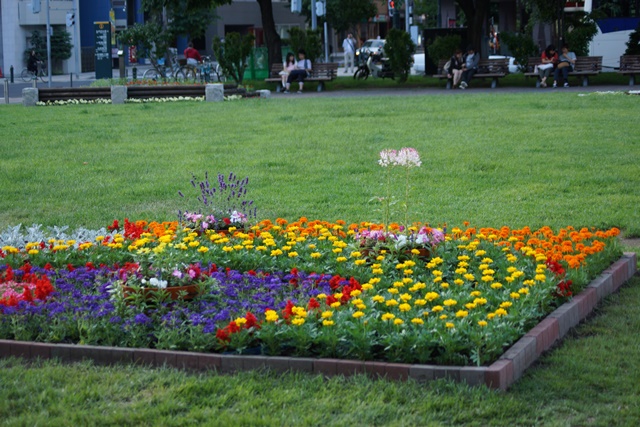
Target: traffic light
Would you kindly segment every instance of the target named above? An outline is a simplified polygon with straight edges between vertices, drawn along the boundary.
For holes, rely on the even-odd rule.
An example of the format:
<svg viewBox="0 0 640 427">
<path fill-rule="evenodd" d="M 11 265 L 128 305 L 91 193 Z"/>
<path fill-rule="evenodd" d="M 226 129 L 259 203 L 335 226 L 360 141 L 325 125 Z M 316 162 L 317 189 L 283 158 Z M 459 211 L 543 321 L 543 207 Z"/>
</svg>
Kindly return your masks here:
<svg viewBox="0 0 640 427">
<path fill-rule="evenodd" d="M 302 1 L 303 0 L 292 0 L 291 3 L 291 12 L 294 13 L 301 13 Z"/>
<path fill-rule="evenodd" d="M 395 9 L 395 1 L 393 0 L 388 0 L 388 8 L 390 12 L 393 12 Z"/>
<path fill-rule="evenodd" d="M 324 16 L 325 10 L 323 1 L 316 1 L 316 15 L 319 16 Z"/>
<path fill-rule="evenodd" d="M 66 17 L 66 25 L 67 27 L 71 27 L 75 25 L 75 12 L 67 12 Z"/>
</svg>

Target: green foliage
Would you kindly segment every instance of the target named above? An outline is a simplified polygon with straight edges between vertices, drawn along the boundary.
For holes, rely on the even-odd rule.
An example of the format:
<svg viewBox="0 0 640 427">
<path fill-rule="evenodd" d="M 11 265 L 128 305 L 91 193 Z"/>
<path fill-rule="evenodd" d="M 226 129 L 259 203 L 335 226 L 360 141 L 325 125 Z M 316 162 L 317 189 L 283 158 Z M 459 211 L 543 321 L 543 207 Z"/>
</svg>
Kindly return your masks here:
<svg viewBox="0 0 640 427">
<path fill-rule="evenodd" d="M 420 24 L 423 28 L 430 28 L 437 27 L 438 25 L 437 15 L 438 11 L 438 0 L 414 0 L 414 21 L 417 16 L 423 15 L 427 18 L 424 23 Z"/>
<path fill-rule="evenodd" d="M 215 12 L 215 7 L 231 3 L 231 0 L 143 0 L 143 7 L 151 16 L 151 20 L 161 24 L 162 20 L 163 9 L 166 10 L 168 21 L 168 25 L 164 28 L 175 37 L 175 36 L 188 34 L 192 37 L 198 37 L 203 35 L 211 22 L 216 17 Z"/>
<path fill-rule="evenodd" d="M 625 55 L 640 55 L 640 26 L 639 24 L 635 31 L 630 34 L 628 42 L 626 43 L 627 47 L 626 52 L 625 50 Z"/>
<path fill-rule="evenodd" d="M 119 41 L 129 46 L 138 46 L 138 56 L 149 58 L 155 66 L 158 59 L 164 57 L 167 53 L 170 46 L 174 38 L 170 31 L 163 29 L 162 25 L 156 22 L 151 21 L 144 24 L 136 24 L 119 33 L 118 38 Z"/>
<path fill-rule="evenodd" d="M 327 19 L 332 28 L 339 32 L 346 31 L 354 28 L 356 24 L 366 22 L 371 18 L 376 15 L 377 11 L 376 6 L 372 0 L 352 0 L 348 1 L 340 0 L 327 0 Z"/>
<path fill-rule="evenodd" d="M 293 27 L 288 30 L 289 39 L 285 41 L 290 46 L 292 53 L 293 51 L 295 55 L 299 49 L 304 49 L 306 53 L 306 58 L 309 59 L 313 63 L 318 58 L 322 56 L 322 40 L 320 30 L 314 30 L 308 29 L 305 31 L 298 27 Z"/>
<path fill-rule="evenodd" d="M 539 48 L 533 40 L 528 34 L 520 33 L 512 33 L 504 32 L 500 34 L 502 41 L 508 48 L 511 54 L 515 59 L 519 65 L 520 69 L 525 69 L 528 63 L 528 58 L 539 55 Z"/>
<path fill-rule="evenodd" d="M 73 46 L 71 43 L 71 37 L 64 27 L 57 27 L 53 27 L 53 34 L 51 38 L 51 56 L 52 62 L 65 60 L 70 58 Z M 35 50 L 37 55 L 40 60 L 47 60 L 47 44 L 46 37 L 42 37 L 39 31 L 36 30 L 32 32 L 30 40 L 30 45 L 24 52 L 24 58 L 26 63 L 32 50 Z"/>
<path fill-rule="evenodd" d="M 454 53 L 456 49 L 462 49 L 461 45 L 462 41 L 460 35 L 451 35 L 449 36 L 440 36 L 436 37 L 431 45 L 427 48 L 429 56 L 436 64 L 439 60 L 443 59 L 447 59 L 451 57 Z"/>
<path fill-rule="evenodd" d="M 390 66 L 394 73 L 400 83 L 406 82 L 413 64 L 413 55 L 415 52 L 416 47 L 408 33 L 404 31 L 396 29 L 391 29 L 387 35 L 385 46 L 385 54 L 389 59 Z"/>
<path fill-rule="evenodd" d="M 226 33 L 226 37 L 223 42 L 219 37 L 215 37 L 213 41 L 213 51 L 225 75 L 232 78 L 238 84 L 242 84 L 245 70 L 248 66 L 247 59 L 250 54 L 254 44 L 255 36 L 251 34 L 242 35 L 236 32 Z"/>
<path fill-rule="evenodd" d="M 589 45 L 597 33 L 598 29 L 596 22 L 590 14 L 581 12 L 565 15 L 565 41 L 568 45 L 570 50 L 574 52 L 578 56 L 587 56 L 589 53 Z"/>
</svg>

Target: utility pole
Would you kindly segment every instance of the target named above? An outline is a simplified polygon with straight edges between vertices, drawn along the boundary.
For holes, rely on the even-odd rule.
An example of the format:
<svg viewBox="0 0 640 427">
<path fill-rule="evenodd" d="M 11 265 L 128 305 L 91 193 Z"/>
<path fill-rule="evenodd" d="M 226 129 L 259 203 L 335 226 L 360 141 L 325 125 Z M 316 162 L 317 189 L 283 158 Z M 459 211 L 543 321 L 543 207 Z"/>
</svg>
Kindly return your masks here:
<svg viewBox="0 0 640 427">
<path fill-rule="evenodd" d="M 311 4 L 312 20 L 312 30 L 316 30 L 317 28 L 317 23 L 316 4 L 316 0 L 311 0 Z"/>
<path fill-rule="evenodd" d="M 48 87 L 51 87 L 52 70 L 51 57 L 51 36 L 52 30 L 51 32 L 50 13 L 50 0 L 46 0 L 46 22 L 47 44 L 47 57 Z"/>
</svg>

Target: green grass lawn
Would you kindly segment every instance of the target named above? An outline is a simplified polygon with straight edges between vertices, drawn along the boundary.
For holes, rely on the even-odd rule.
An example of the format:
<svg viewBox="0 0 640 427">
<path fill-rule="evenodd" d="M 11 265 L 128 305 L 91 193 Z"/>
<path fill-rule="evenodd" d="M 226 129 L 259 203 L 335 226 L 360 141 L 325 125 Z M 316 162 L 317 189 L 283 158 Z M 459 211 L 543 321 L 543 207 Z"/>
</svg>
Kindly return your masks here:
<svg viewBox="0 0 640 427">
<path fill-rule="evenodd" d="M 376 164 L 380 149 L 414 147 L 421 153 L 423 166 L 412 171 L 410 219 L 458 225 L 467 220 L 478 226 L 619 226 L 627 236 L 640 236 L 640 130 L 638 96 L 588 95 L 547 91 L 527 94 L 457 94 L 421 97 L 283 98 L 212 104 L 199 103 L 49 107 L 43 108 L 3 107 L 0 131 L 0 229 L 17 223 L 101 227 L 116 219 L 175 219 L 177 210 L 187 208 L 176 192 L 190 190 L 190 175 L 233 171 L 250 177 L 249 195 L 255 199 L 261 217 L 380 220 L 382 216 L 371 197 L 383 195 L 381 168 Z M 0 423 L 11 425 L 80 425 L 93 424 L 142 425 L 295 425 L 636 425 L 640 415 L 640 348 L 637 337 L 640 333 L 640 281 L 637 277 L 618 294 L 610 297 L 589 322 L 576 329 L 561 346 L 545 356 L 507 393 L 440 382 L 425 384 L 374 381 L 363 377 L 323 379 L 315 376 L 252 373 L 224 376 L 130 367 L 106 368 L 88 364 L 60 365 L 53 362 L 31 365 L 13 359 L 0 361 Z"/>
</svg>

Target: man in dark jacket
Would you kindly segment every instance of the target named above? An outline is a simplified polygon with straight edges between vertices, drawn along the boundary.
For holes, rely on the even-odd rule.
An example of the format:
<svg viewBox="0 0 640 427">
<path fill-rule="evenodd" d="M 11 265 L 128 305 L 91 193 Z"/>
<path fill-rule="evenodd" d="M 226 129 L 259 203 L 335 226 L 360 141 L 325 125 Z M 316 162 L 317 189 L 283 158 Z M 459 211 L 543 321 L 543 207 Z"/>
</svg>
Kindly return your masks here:
<svg viewBox="0 0 640 427">
<path fill-rule="evenodd" d="M 469 46 L 467 49 L 467 52 L 464 59 L 464 65 L 462 75 L 462 81 L 460 84 L 460 89 L 466 89 L 470 80 L 472 79 L 473 75 L 477 73 L 480 56 L 479 53 L 476 53 L 473 47 Z"/>
</svg>

